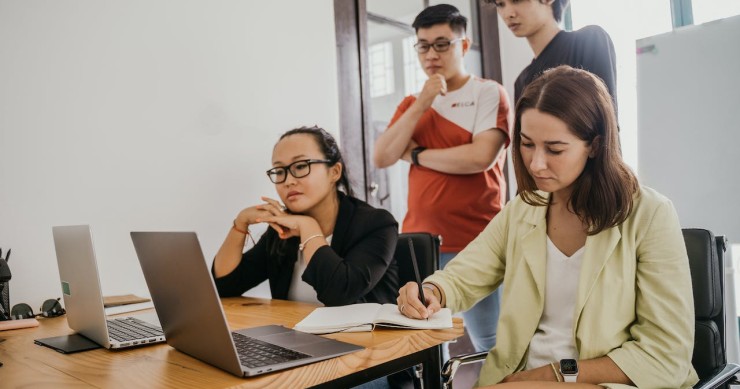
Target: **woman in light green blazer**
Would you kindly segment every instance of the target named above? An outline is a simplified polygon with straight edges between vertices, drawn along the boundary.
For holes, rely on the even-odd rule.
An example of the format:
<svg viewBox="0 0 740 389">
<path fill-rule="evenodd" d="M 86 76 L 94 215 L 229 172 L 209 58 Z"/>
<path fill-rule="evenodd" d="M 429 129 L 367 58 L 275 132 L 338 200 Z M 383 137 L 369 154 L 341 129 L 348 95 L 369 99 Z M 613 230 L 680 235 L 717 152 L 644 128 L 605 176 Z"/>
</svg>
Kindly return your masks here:
<svg viewBox="0 0 740 389">
<path fill-rule="evenodd" d="M 426 318 L 444 306 L 464 312 L 503 283 L 502 305 L 496 345 L 490 352 L 481 371 L 478 384 L 507 388 L 592 387 L 690 388 L 698 379 L 691 363 L 694 334 L 694 311 L 688 260 L 677 215 L 670 201 L 655 191 L 641 186 L 620 155 L 616 118 L 610 96 L 602 81 L 587 71 L 562 66 L 546 72 L 526 88 L 517 104 L 512 153 L 519 193 L 465 249 L 444 268 L 423 281 L 426 307 L 419 301 L 418 287 L 410 283 L 400 290 L 397 302 L 402 313 L 413 318 Z"/>
</svg>

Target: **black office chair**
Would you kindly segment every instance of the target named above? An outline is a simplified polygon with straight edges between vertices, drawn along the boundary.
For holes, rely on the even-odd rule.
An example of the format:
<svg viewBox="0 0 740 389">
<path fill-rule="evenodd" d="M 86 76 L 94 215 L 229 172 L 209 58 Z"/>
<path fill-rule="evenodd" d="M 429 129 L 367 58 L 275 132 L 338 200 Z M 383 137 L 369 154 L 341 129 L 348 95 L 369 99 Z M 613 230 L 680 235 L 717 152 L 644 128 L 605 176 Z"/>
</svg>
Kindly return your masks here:
<svg viewBox="0 0 740 389">
<path fill-rule="evenodd" d="M 692 364 L 700 378 L 700 382 L 693 388 L 727 388 L 740 370 L 740 366 L 727 362 L 726 357 L 724 282 L 724 256 L 726 248 L 726 240 L 724 236 L 714 236 L 711 231 L 703 229 L 682 229 L 687 250 L 691 272 L 695 310 L 695 342 L 692 359 Z"/>
<path fill-rule="evenodd" d="M 399 266 L 399 283 L 402 286 L 411 281 L 415 281 L 415 277 L 410 254 L 408 239 L 412 240 L 421 279 L 423 279 L 430 275 L 439 268 L 440 237 L 427 233 L 402 233 L 399 236 L 394 256 Z"/>
<path fill-rule="evenodd" d="M 682 229 L 683 235 L 687 250 L 692 280 L 695 309 L 695 341 L 692 359 L 692 364 L 701 380 L 693 387 L 697 389 L 727 388 L 736 382 L 735 377 L 740 371 L 740 366 L 726 361 L 724 294 L 724 258 L 726 243 L 724 236 L 715 237 L 712 232 L 704 229 Z M 443 388 L 452 388 L 453 378 L 460 366 L 485 360 L 488 352 L 481 352 L 451 358 L 442 369 Z"/>
<path fill-rule="evenodd" d="M 439 259 L 440 237 L 427 233 L 402 233 L 399 236 L 394 256 L 398 264 L 399 270 L 399 284 L 402 286 L 409 282 L 416 280 L 412 262 L 409 241 L 411 239 L 421 279 L 423 279 L 430 275 L 439 268 Z M 421 365 L 417 365 L 414 369 L 414 384 L 416 388 L 423 388 L 423 382 L 430 382 L 431 379 L 439 380 L 439 377 L 431 377 L 429 373 L 424 371 Z"/>
</svg>

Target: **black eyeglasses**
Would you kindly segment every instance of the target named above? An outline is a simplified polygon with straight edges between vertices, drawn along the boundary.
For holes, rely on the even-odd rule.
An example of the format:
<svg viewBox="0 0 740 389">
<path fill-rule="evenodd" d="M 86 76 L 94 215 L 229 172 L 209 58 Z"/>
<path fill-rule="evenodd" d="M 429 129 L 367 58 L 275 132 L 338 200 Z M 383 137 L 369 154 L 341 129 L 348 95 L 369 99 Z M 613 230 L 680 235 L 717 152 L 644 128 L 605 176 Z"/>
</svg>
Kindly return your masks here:
<svg viewBox="0 0 740 389">
<path fill-rule="evenodd" d="M 266 172 L 271 181 L 275 184 L 279 184 L 286 181 L 288 171 L 294 178 L 301 178 L 310 174 L 312 164 L 321 163 L 331 164 L 333 162 L 329 160 L 308 159 L 296 161 L 284 167 L 277 167 L 267 170 Z"/>
<path fill-rule="evenodd" d="M 427 53 L 432 47 L 435 52 L 444 52 L 448 51 L 451 45 L 455 43 L 464 39 L 462 37 L 451 40 L 441 39 L 436 41 L 432 43 L 424 42 L 417 42 L 414 46 L 415 50 L 420 54 Z"/>
<path fill-rule="evenodd" d="M 11 319 L 15 320 L 22 319 L 34 318 L 38 316 L 47 317 L 47 318 L 60 316 L 65 314 L 66 312 L 59 302 L 60 298 L 55 299 L 49 299 L 44 301 L 40 309 L 40 313 L 35 314 L 30 306 L 25 303 L 15 304 L 11 310 Z"/>
</svg>

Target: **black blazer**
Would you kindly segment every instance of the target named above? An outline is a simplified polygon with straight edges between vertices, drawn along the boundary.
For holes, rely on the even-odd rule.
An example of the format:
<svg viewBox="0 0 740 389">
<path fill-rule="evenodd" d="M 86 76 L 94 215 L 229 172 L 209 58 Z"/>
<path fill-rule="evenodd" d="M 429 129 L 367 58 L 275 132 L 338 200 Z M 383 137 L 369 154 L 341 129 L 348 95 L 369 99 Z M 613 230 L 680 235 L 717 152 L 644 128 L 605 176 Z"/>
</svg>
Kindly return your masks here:
<svg viewBox="0 0 740 389">
<path fill-rule="evenodd" d="M 377 209 L 358 199 L 340 193 L 340 205 L 330 247 L 325 245 L 317 250 L 302 275 L 302 279 L 316 290 L 318 299 L 327 306 L 335 306 L 366 302 L 385 303 L 395 303 L 399 288 L 398 265 L 393 257 L 398 237 L 398 224 L 390 213 L 382 209 Z M 288 239 L 282 253 L 274 257 L 269 254 L 269 246 L 276 240 L 280 239 L 275 231 L 269 228 L 252 249 L 243 254 L 241 262 L 230 274 L 214 279 L 220 297 L 238 296 L 268 279 L 273 299 L 287 299 L 288 293 L 300 242 L 298 237 Z"/>
</svg>

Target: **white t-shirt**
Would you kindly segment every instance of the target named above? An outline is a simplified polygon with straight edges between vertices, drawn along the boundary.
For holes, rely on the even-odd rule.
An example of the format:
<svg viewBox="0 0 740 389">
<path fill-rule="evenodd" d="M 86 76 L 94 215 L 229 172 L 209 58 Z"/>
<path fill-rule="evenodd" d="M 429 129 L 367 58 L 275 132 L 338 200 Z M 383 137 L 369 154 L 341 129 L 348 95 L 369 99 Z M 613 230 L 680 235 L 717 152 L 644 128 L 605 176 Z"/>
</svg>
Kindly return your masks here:
<svg viewBox="0 0 740 389">
<path fill-rule="evenodd" d="M 575 308 L 581 265 L 585 249 L 584 245 L 570 257 L 563 254 L 548 237 L 547 242 L 547 266 L 544 310 L 537 329 L 530 343 L 526 370 L 534 369 L 562 359 L 578 359 L 578 351 L 576 347 L 574 336 L 574 324 Z"/>
<path fill-rule="evenodd" d="M 305 302 L 318 304 L 323 306 L 323 304 L 318 300 L 316 291 L 312 286 L 303 281 L 301 277 L 307 266 L 306 262 L 301 251 L 297 252 L 298 258 L 294 265 L 294 268 L 288 292 L 288 300 L 293 301 Z M 325 238 L 328 243 L 331 244 L 332 235 Z"/>
</svg>

